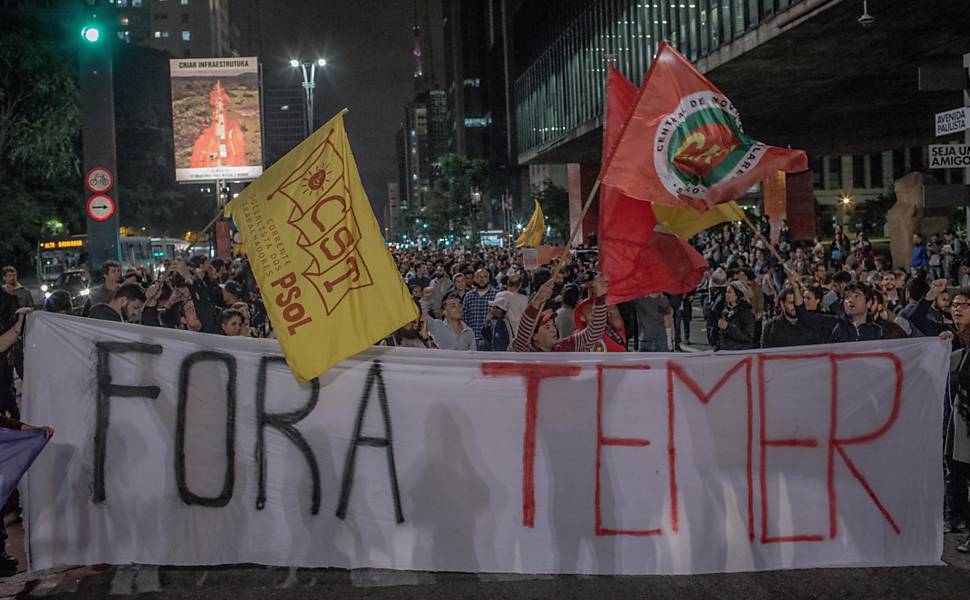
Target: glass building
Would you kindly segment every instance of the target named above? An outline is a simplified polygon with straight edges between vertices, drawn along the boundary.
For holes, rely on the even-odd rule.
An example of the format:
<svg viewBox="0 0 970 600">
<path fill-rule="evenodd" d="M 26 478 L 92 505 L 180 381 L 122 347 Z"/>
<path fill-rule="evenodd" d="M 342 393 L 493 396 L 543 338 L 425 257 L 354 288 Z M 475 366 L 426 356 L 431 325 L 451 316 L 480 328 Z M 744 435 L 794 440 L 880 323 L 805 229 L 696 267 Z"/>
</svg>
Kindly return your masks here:
<svg viewBox="0 0 970 600">
<path fill-rule="evenodd" d="M 518 59 L 530 62 L 514 85 L 519 161 L 524 162 L 573 131 L 599 119 L 602 112 L 607 57 L 612 56 L 617 68 L 638 84 L 662 40 L 666 40 L 692 61 L 696 61 L 803 0 L 599 0 L 592 2 L 563 1 L 553 17 L 546 17 L 528 38 L 537 43 L 516 49 Z"/>
</svg>

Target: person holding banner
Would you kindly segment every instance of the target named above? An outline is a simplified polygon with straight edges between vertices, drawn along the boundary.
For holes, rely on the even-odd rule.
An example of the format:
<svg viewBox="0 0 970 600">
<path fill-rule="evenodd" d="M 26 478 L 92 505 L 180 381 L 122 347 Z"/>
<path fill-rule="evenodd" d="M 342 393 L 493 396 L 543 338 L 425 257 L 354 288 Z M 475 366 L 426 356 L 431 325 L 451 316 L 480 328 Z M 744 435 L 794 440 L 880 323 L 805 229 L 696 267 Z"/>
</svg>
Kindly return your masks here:
<svg viewBox="0 0 970 600">
<path fill-rule="evenodd" d="M 0 508 L 4 505 L 22 476 L 46 442 L 53 436 L 54 432 L 52 428 L 45 426 L 38 427 L 12 419 L 0 416 L 0 470 Z M 7 533 L 2 512 L 0 510 L 0 578 L 14 575 L 18 568 L 18 561 L 7 553 L 6 548 Z M 16 325 L 0 337 L 0 351 L 10 347 L 7 334 L 15 330 L 18 336 L 23 325 L 23 320 L 28 311 L 19 313 Z M 44 442 L 38 442 L 36 438 L 26 440 L 20 435 L 10 432 L 39 430 L 43 432 Z"/>
<path fill-rule="evenodd" d="M 551 297 L 556 284 L 556 277 L 550 278 L 539 288 L 526 309 L 520 322 L 512 347 L 514 352 L 589 352 L 603 337 L 607 323 L 607 312 L 606 296 L 608 289 L 608 280 L 598 275 L 590 284 L 594 300 L 589 324 L 586 328 L 576 331 L 569 337 L 560 339 L 555 322 L 556 313 L 552 310 L 540 311 Z"/>
<path fill-rule="evenodd" d="M 970 501 L 968 497 L 968 484 L 970 480 L 970 352 L 970 288 L 961 288 L 955 295 L 951 306 L 956 334 L 948 331 L 940 334 L 940 338 L 952 340 L 957 348 L 951 355 L 950 396 L 945 446 L 946 526 L 949 531 L 958 531 L 957 521 L 962 521 L 965 526 L 970 524 Z M 970 534 L 956 547 L 959 552 L 970 553 Z"/>
</svg>

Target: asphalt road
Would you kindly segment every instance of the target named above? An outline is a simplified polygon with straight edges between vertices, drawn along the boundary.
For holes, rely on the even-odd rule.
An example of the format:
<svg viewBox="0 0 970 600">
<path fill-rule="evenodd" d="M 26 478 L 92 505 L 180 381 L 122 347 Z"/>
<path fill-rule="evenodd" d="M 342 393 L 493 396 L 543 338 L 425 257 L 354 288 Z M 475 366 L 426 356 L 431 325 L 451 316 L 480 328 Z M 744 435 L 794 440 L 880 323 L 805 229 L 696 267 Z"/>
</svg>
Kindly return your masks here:
<svg viewBox="0 0 970 600">
<path fill-rule="evenodd" d="M 593 598 L 600 600 L 639 598 L 682 600 L 705 599 L 810 599 L 965 598 L 970 577 L 970 560 L 952 551 L 960 536 L 947 536 L 944 558 L 950 565 L 934 567 L 803 570 L 684 576 L 532 576 L 528 575 L 407 572 L 364 569 L 353 570 L 323 569 L 292 570 L 254 566 L 206 568 L 184 568 L 143 566 L 89 567 L 18 576 L 0 582 L 0 598 L 30 598 L 87 599 L 124 597 L 214 600 L 282 599 L 289 600 L 327 598 L 404 600 L 414 598 L 438 599 L 475 598 L 526 600 Z"/>
</svg>

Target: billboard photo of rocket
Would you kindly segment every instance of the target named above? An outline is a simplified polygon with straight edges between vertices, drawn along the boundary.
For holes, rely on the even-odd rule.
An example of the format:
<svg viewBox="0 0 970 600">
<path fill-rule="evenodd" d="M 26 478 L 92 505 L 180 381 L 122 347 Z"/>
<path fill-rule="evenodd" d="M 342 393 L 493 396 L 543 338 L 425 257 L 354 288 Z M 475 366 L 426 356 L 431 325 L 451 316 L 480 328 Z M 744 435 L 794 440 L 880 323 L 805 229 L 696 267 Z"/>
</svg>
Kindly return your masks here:
<svg viewBox="0 0 970 600">
<path fill-rule="evenodd" d="M 209 59 L 174 59 L 170 61 L 171 71 L 173 125 L 176 177 L 178 181 L 211 181 L 220 179 L 239 180 L 255 179 L 262 171 L 262 160 L 258 61 L 253 56 Z"/>
</svg>

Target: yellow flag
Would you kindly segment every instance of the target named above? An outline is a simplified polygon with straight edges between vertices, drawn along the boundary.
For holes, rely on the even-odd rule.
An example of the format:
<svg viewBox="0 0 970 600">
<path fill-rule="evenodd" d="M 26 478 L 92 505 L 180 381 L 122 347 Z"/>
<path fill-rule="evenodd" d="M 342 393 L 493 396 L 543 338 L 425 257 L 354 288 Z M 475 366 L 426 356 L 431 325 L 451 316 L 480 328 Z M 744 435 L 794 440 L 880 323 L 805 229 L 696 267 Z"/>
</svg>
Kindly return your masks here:
<svg viewBox="0 0 970 600">
<path fill-rule="evenodd" d="M 226 215 L 232 217 L 246 242 L 248 256 L 274 330 L 290 367 L 299 380 L 309 380 L 319 376 L 340 361 L 363 350 L 418 316 L 418 312 L 388 250 L 362 184 L 345 130 L 342 112 L 283 157 L 226 206 Z"/>
<path fill-rule="evenodd" d="M 683 239 L 688 239 L 700 232 L 723 222 L 742 220 L 743 216 L 742 209 L 733 201 L 728 203 L 719 204 L 704 212 L 699 212 L 690 208 L 675 207 L 656 203 L 652 205 L 657 222 L 665 226 L 675 235 Z"/>
<path fill-rule="evenodd" d="M 545 229 L 545 222 L 542 210 L 538 200 L 535 200 L 535 208 L 530 220 L 516 242 L 516 247 L 519 248 L 525 246 L 535 247 L 541 242 Z"/>
</svg>

